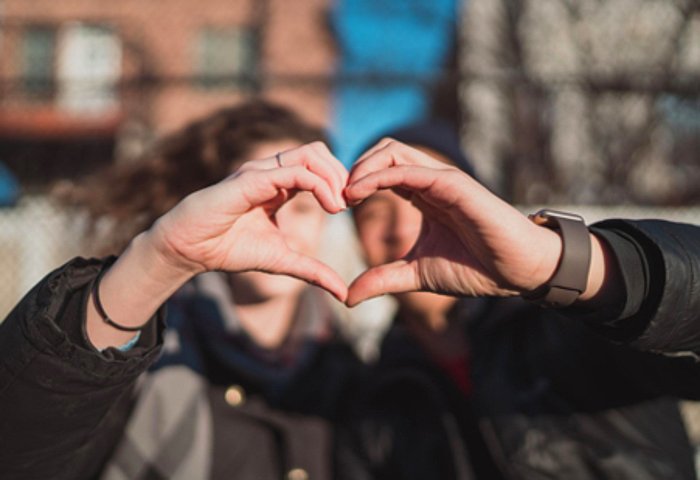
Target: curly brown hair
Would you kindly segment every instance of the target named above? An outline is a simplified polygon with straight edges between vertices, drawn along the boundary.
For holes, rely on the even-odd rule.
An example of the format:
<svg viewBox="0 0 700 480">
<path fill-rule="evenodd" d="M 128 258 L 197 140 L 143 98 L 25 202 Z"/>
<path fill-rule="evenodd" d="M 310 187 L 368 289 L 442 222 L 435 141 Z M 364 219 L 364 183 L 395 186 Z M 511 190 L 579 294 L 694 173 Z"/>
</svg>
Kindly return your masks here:
<svg viewBox="0 0 700 480">
<path fill-rule="evenodd" d="M 179 131 L 165 137 L 137 161 L 124 164 L 115 164 L 78 184 L 56 189 L 56 196 L 63 205 L 84 208 L 88 215 L 88 235 L 99 244 L 94 253 L 104 254 L 120 252 L 136 234 L 150 227 L 153 222 L 189 194 L 221 180 L 240 164 L 254 147 L 265 142 L 288 140 L 297 141 L 301 144 L 318 140 L 327 141 L 323 129 L 309 123 L 288 108 L 263 100 L 257 99 L 221 109 L 188 125 Z M 108 232 L 98 235 L 97 224 L 104 219 L 108 220 Z"/>
</svg>

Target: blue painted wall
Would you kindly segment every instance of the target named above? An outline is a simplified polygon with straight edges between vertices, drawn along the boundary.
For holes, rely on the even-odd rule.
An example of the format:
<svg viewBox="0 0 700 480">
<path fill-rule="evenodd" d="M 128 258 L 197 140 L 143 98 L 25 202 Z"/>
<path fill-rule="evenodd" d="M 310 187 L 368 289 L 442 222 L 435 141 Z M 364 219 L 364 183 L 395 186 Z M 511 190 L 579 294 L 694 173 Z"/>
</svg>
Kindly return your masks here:
<svg viewBox="0 0 700 480">
<path fill-rule="evenodd" d="M 16 180 L 10 171 L 0 161 L 0 207 L 11 206 L 15 204 L 19 196 L 19 186 Z"/>
<path fill-rule="evenodd" d="M 399 79 L 412 78 L 428 81 L 441 71 L 454 43 L 459 0 L 336 0 L 331 19 L 340 51 L 339 77 L 341 83 L 334 93 L 332 136 L 334 140 L 334 151 L 347 167 L 351 164 L 367 143 L 386 130 L 424 115 L 428 107 L 426 86 Z M 352 81 L 358 78 L 380 78 L 387 75 L 396 79 L 390 82 Z"/>
</svg>

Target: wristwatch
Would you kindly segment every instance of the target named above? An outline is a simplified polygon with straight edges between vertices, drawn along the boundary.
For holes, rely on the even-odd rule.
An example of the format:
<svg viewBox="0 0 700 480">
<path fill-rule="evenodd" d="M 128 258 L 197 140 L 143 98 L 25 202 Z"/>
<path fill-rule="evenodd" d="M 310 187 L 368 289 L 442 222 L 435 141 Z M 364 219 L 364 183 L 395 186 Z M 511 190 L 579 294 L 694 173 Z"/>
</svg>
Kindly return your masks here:
<svg viewBox="0 0 700 480">
<path fill-rule="evenodd" d="M 562 253 L 553 276 L 543 285 L 531 292 L 523 294 L 523 298 L 546 307 L 565 307 L 571 305 L 580 295 L 586 289 L 591 260 L 591 245 L 589 232 L 582 217 L 575 214 L 546 209 L 544 209 L 528 216 L 534 223 L 551 229 L 557 232 L 562 238 Z"/>
</svg>

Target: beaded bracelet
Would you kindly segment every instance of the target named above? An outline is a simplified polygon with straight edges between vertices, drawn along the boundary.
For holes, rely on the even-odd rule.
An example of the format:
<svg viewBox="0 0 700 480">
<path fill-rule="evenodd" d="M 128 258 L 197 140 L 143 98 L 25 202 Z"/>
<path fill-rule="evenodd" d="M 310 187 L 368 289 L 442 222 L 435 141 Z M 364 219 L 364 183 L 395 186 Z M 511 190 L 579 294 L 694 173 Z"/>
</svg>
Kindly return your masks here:
<svg viewBox="0 0 700 480">
<path fill-rule="evenodd" d="M 99 286 L 103 276 L 108 269 L 104 268 L 98 275 L 93 283 L 92 289 L 91 294 L 92 292 L 93 303 L 97 312 L 105 323 L 120 331 L 133 332 L 140 331 L 146 324 L 136 327 L 129 327 L 121 325 L 113 321 L 107 314 L 102 305 L 99 294 Z"/>
</svg>

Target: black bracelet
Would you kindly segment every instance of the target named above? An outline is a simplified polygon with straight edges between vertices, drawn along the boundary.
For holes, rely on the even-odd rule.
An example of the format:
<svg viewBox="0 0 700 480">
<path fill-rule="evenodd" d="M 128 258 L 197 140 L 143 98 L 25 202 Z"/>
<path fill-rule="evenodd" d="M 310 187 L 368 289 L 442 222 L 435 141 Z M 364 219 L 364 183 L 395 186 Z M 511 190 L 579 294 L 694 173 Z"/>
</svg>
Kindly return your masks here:
<svg viewBox="0 0 700 480">
<path fill-rule="evenodd" d="M 97 312 L 105 323 L 120 331 L 133 332 L 140 331 L 146 324 L 136 327 L 128 327 L 120 325 L 115 322 L 108 316 L 103 307 L 99 295 L 99 287 L 102 277 L 108 270 L 108 268 L 104 268 L 94 280 L 91 293 L 92 293 L 93 303 Z"/>
</svg>

